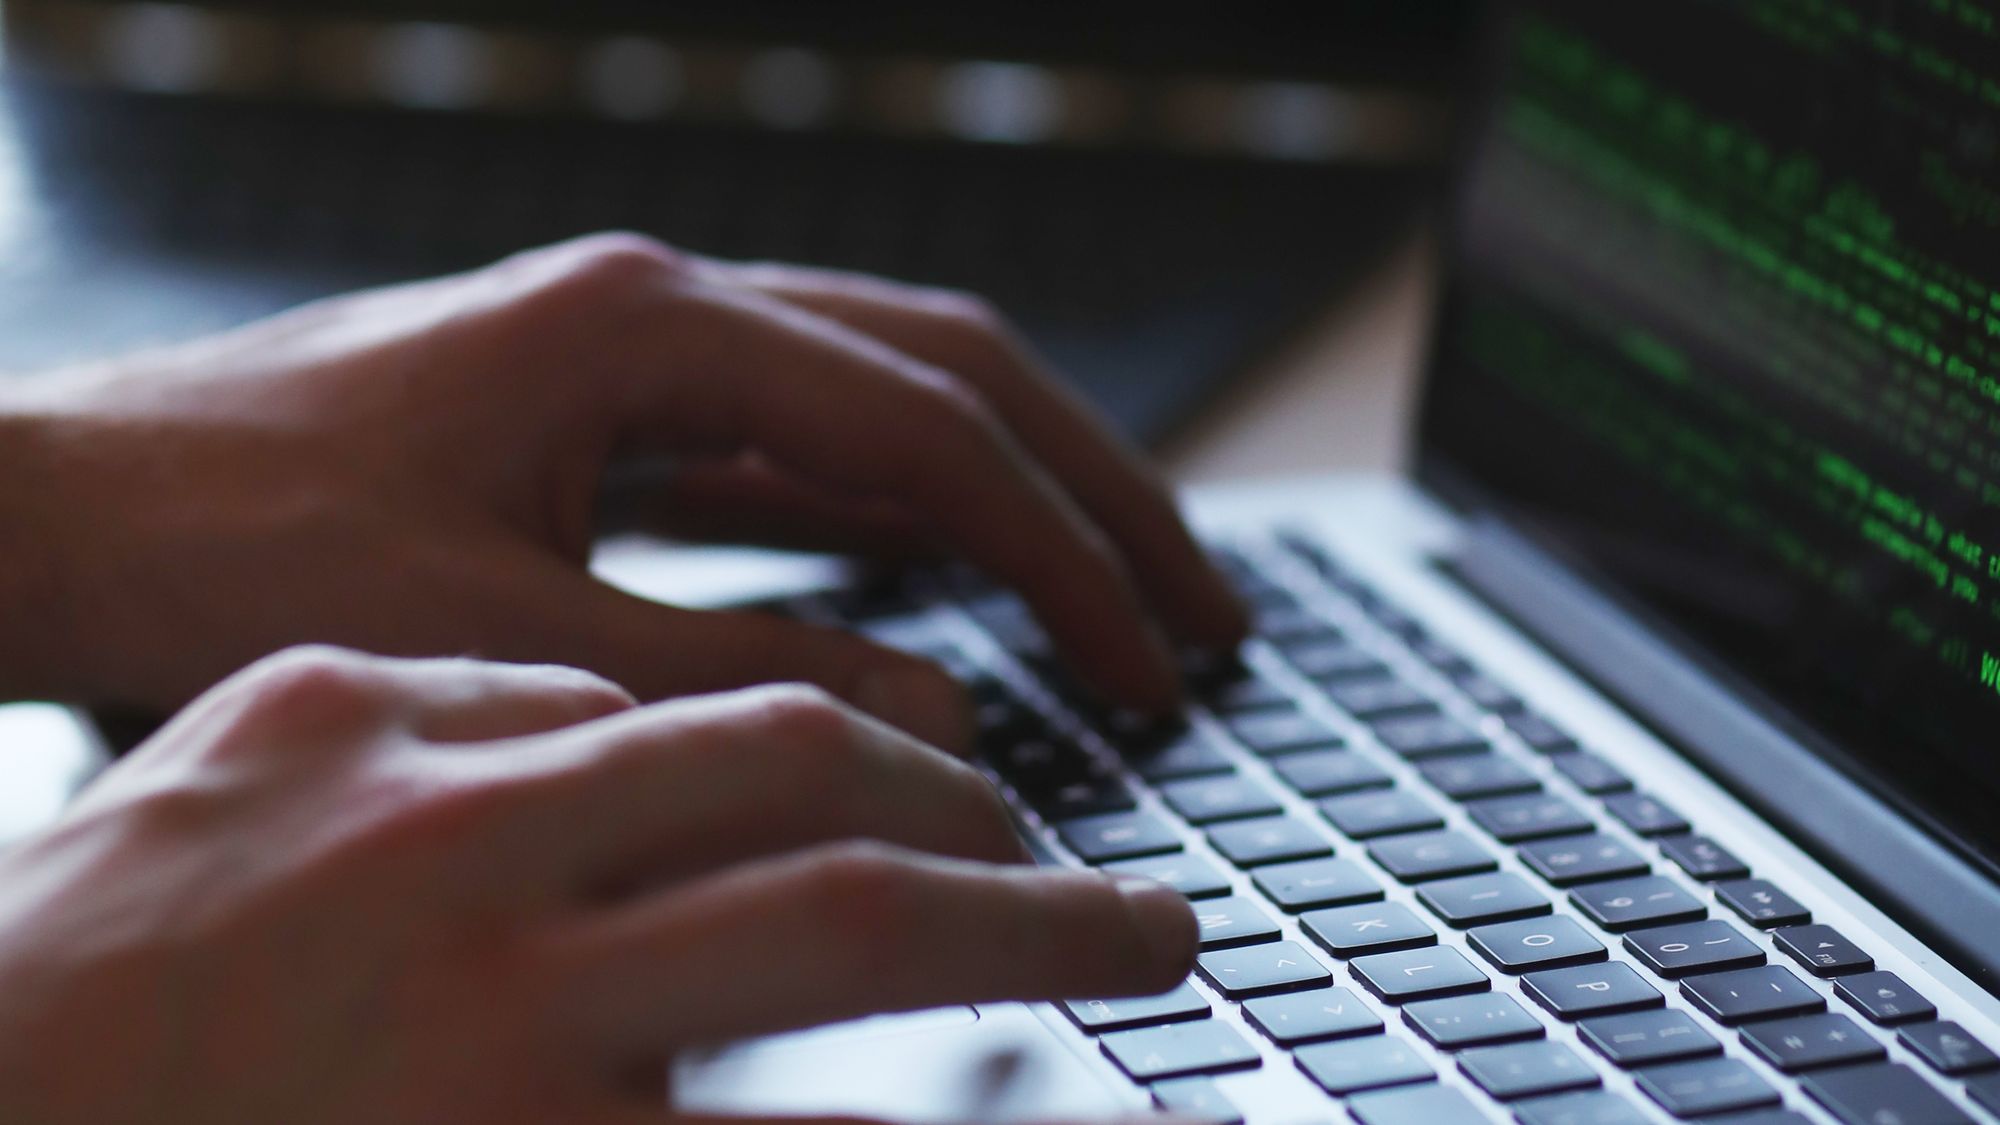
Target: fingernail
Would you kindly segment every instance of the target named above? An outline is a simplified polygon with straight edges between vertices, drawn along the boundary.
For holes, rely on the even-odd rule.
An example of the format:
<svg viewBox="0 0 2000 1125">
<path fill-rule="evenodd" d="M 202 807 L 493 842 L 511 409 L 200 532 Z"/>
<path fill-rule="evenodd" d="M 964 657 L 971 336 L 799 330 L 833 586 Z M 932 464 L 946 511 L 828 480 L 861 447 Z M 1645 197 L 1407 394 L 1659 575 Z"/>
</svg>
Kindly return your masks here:
<svg viewBox="0 0 2000 1125">
<path fill-rule="evenodd" d="M 1120 876 L 1114 880 L 1134 925 L 1157 966 L 1176 975 L 1185 973 L 1192 968 L 1198 936 L 1192 909 L 1182 895 L 1164 883 L 1140 877 Z"/>
<path fill-rule="evenodd" d="M 968 702 L 961 687 L 940 669 L 914 661 L 867 672 L 856 687 L 853 703 L 861 709 L 940 749 L 962 756 L 969 751 L 972 740 L 972 727 Z"/>
</svg>

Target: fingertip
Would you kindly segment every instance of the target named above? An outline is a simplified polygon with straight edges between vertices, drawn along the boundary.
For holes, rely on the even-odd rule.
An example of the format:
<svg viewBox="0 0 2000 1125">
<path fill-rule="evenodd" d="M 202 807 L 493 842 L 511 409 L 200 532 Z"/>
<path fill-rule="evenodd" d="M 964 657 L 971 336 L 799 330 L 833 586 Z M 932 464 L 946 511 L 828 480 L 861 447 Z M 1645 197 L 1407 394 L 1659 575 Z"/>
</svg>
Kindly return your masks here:
<svg viewBox="0 0 2000 1125">
<path fill-rule="evenodd" d="M 1139 877 L 1123 876 L 1112 879 L 1133 926 L 1150 958 L 1145 979 L 1163 989 L 1171 987 L 1193 969 L 1199 940 L 1199 931 L 1192 909 L 1185 897 L 1164 883 Z"/>
<path fill-rule="evenodd" d="M 970 753 L 974 735 L 970 704 L 961 685 L 936 665 L 914 658 L 904 658 L 863 673 L 857 682 L 851 701 L 862 710 L 939 749 L 963 758 Z"/>
</svg>

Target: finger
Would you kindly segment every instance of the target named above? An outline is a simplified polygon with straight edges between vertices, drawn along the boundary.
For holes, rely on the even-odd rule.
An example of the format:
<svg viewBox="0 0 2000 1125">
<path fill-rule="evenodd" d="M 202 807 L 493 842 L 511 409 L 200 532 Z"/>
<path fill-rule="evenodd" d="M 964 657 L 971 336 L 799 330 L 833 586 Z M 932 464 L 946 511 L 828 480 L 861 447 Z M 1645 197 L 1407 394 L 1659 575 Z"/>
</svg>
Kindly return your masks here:
<svg viewBox="0 0 2000 1125">
<path fill-rule="evenodd" d="M 382 658 L 378 666 L 396 694 L 404 701 L 415 734 L 426 741 L 448 743 L 491 741 L 543 733 L 573 726 L 627 710 L 637 703 L 627 691 L 593 673 L 558 665 L 508 664 L 468 659 L 431 659 L 405 660 Z"/>
<path fill-rule="evenodd" d="M 1089 872 L 997 867 L 928 857 L 872 845 L 845 845 L 749 864 L 582 924 L 565 936 L 555 956 L 561 993 L 574 1005 L 564 1015 L 621 1049 L 644 1052 L 809 1026 L 864 1015 L 958 1003 L 1150 994 L 1170 988 L 1192 968 L 1197 932 L 1188 902 L 1164 885 Z"/>
<path fill-rule="evenodd" d="M 893 563 L 938 559 L 942 551 L 934 533 L 908 512 L 888 502 L 839 496 L 794 477 L 752 456 L 670 467 L 664 473 L 637 479 L 625 473 L 606 487 L 607 524 L 693 542 L 750 545 L 846 555 Z"/>
<path fill-rule="evenodd" d="M 962 296 L 854 274 L 781 265 L 713 263 L 717 276 L 803 307 L 879 339 L 916 358 L 957 375 L 982 393 L 1022 442 L 1120 548 L 1156 611 L 1187 641 L 1216 647 L 1235 646 L 1247 632 L 1247 618 L 1238 600 L 1191 535 L 1173 500 L 1141 454 L 1103 425 L 1078 397 L 1046 371 L 1025 344 L 983 304 Z"/>
</svg>

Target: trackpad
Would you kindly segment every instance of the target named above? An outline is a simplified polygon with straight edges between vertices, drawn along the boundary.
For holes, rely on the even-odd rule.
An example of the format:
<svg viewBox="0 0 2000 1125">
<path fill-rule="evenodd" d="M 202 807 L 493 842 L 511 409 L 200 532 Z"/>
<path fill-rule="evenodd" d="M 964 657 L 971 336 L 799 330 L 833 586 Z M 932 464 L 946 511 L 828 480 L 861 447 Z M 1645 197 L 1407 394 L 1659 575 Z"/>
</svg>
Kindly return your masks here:
<svg viewBox="0 0 2000 1125">
<path fill-rule="evenodd" d="M 681 1060 L 675 1075 L 676 1104 L 680 1109 L 743 1114 L 845 1114 L 914 1122 L 982 1122 L 1098 1118 L 1140 1105 L 1103 1071 L 1087 1064 L 1023 1006 L 1008 1004 L 980 1008 L 958 1007 L 868 1019 L 735 1045 L 701 1057 Z"/>
</svg>

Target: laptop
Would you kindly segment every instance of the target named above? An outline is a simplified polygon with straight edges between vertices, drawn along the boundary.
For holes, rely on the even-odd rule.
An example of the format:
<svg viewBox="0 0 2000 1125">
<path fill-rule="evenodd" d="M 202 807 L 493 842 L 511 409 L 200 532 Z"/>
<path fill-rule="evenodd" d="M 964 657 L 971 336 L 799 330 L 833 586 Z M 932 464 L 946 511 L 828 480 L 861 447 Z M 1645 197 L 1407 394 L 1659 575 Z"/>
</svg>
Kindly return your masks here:
<svg viewBox="0 0 2000 1125">
<path fill-rule="evenodd" d="M 1237 664 L 1191 666 L 1197 699 L 1177 723 L 1143 723 L 1097 704 L 1066 674 L 1018 600 L 961 572 L 828 587 L 817 572 L 729 575 L 773 611 L 846 624 L 942 661 L 969 682 L 981 709 L 982 757 L 1044 862 L 1153 875 L 1192 898 L 1204 936 L 1198 971 L 1166 996 L 929 1010 L 734 1045 L 677 1064 L 681 1103 L 720 1110 L 877 1113 L 908 1120 L 1090 1119 L 1156 1105 L 1200 1121 L 1576 1125 L 1677 1120 L 1899 1124 L 2000 1121 L 2000 776 L 1993 441 L 2000 276 L 1991 13 L 1974 4 L 1504 2 L 1494 6 L 1456 194 L 1413 475 L 1287 481 L 1195 492 L 1188 505 L 1259 621 Z M 645 592 L 675 589 L 673 560 L 635 548 L 606 553 L 604 573 Z"/>
</svg>

